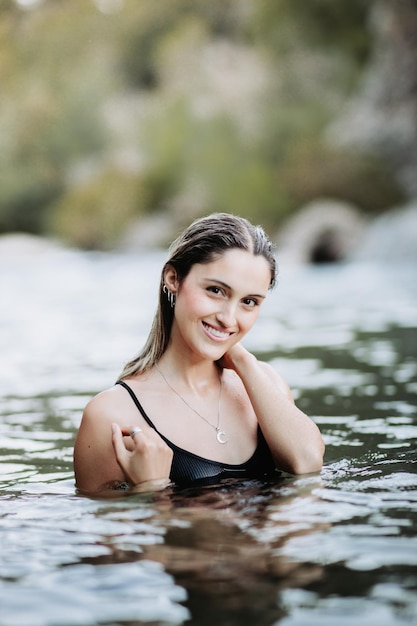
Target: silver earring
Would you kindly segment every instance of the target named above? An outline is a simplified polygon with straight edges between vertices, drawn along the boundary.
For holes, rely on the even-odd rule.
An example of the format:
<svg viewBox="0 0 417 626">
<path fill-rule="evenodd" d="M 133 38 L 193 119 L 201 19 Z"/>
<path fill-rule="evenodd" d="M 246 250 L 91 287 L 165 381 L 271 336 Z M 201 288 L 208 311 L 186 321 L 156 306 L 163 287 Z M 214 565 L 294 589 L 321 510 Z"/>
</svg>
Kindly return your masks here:
<svg viewBox="0 0 417 626">
<path fill-rule="evenodd" d="M 170 291 L 164 283 L 163 290 L 163 291 L 167 296 L 167 298 L 171 306 L 171 308 L 174 308 L 176 300 L 176 298 L 175 294 Z"/>
</svg>

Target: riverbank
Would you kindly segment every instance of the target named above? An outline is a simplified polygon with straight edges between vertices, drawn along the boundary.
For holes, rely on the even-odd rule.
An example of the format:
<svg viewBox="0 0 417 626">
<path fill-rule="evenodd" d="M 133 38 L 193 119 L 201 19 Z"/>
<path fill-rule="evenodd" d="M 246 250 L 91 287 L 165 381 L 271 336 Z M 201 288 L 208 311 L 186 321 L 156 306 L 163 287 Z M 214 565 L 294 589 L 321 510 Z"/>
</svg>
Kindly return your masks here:
<svg viewBox="0 0 417 626">
<path fill-rule="evenodd" d="M 378 217 L 368 218 L 351 205 L 333 200 L 320 200 L 305 206 L 277 232 L 270 235 L 276 244 L 277 255 L 281 263 L 290 264 L 301 264 L 358 260 L 377 260 L 417 262 L 417 201 L 388 211 Z M 134 222 L 113 251 L 132 253 L 164 248 L 178 233 L 178 223 L 171 216 L 160 213 Z M 71 250 L 62 241 L 23 233 L 8 233 L 0 236 L 0 259 L 6 260 L 17 259 L 25 261 L 48 254 Z"/>
</svg>

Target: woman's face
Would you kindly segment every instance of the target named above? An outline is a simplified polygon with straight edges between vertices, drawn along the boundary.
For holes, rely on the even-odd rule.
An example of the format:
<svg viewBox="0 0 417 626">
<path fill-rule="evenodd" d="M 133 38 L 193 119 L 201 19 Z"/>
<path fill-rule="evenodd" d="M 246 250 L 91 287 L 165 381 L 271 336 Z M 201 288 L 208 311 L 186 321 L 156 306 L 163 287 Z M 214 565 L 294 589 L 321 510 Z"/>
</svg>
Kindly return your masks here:
<svg viewBox="0 0 417 626">
<path fill-rule="evenodd" d="M 174 282 L 169 283 L 169 274 L 166 275 L 166 283 L 176 295 L 176 301 L 174 319 L 170 340 L 182 342 L 182 347 L 196 353 L 201 357 L 217 360 L 234 345 L 244 337 L 257 319 L 261 305 L 267 294 L 271 278 L 269 262 L 263 257 L 240 249 L 230 249 L 216 260 L 206 264 L 195 264 L 181 284 L 174 278 L 175 272 L 170 275 Z"/>
</svg>

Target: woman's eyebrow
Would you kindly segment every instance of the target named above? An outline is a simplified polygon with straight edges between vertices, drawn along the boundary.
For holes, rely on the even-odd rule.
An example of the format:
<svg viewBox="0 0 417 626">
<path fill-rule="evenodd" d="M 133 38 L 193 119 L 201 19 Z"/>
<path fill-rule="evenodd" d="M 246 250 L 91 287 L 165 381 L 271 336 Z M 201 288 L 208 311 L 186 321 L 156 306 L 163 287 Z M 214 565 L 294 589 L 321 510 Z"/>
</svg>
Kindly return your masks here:
<svg viewBox="0 0 417 626">
<path fill-rule="evenodd" d="M 210 277 L 206 277 L 205 280 L 209 282 L 214 282 L 219 285 L 230 291 L 232 291 L 232 287 L 223 281 L 219 279 Z M 265 294 L 247 294 L 246 297 L 254 297 L 262 299 L 263 299 L 267 298 Z"/>
<path fill-rule="evenodd" d="M 205 279 L 204 280 L 208 282 L 214 282 L 222 286 L 226 289 L 231 290 L 232 288 L 231 286 L 219 279 L 211 277 L 205 277 Z"/>
</svg>

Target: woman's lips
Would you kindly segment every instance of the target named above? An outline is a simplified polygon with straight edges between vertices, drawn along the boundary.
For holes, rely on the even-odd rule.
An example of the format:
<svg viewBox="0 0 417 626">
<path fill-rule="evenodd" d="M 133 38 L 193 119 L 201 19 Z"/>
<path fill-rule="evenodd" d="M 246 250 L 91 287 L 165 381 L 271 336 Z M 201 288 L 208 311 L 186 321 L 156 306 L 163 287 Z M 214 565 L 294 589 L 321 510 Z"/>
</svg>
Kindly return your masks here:
<svg viewBox="0 0 417 626">
<path fill-rule="evenodd" d="M 232 333 L 225 331 L 223 331 L 208 324 L 204 322 L 203 321 L 203 326 L 206 332 L 212 337 L 219 340 L 224 340 L 228 339 L 231 335 Z"/>
</svg>

